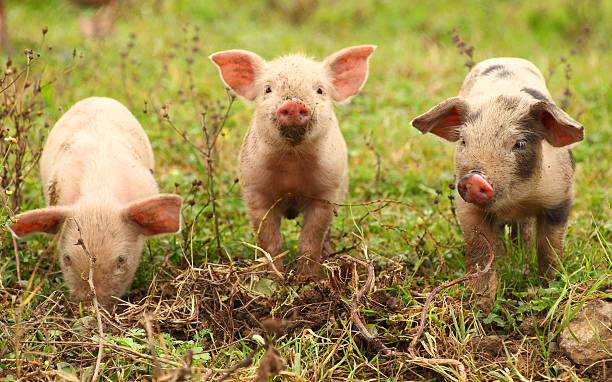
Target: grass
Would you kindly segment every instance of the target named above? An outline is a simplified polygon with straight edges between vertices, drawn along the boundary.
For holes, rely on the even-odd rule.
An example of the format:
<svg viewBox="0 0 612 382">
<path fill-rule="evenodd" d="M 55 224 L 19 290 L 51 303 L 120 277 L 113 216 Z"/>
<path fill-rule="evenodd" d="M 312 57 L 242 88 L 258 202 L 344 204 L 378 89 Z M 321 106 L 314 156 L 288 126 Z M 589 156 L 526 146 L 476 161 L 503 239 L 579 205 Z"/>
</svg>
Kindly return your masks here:
<svg viewBox="0 0 612 382">
<path fill-rule="evenodd" d="M 253 109 L 239 100 L 233 104 L 214 153 L 221 254 L 217 251 L 204 157 L 173 130 L 169 121 L 199 147 L 205 147 L 201 113 L 206 112 L 208 128 L 218 122 L 230 102 L 215 69 L 206 57 L 212 52 L 233 48 L 251 49 L 266 58 L 297 51 L 321 58 L 345 46 L 367 43 L 378 44 L 367 85 L 351 104 L 336 108 L 349 151 L 351 207 L 341 207 L 332 234 L 337 248 L 352 248 L 346 254 L 375 262 L 377 275 L 372 292 L 363 300 L 360 312 L 369 330 L 389 346 L 405 351 L 412 338 L 426 293 L 438 285 L 464 274 L 462 238 L 452 212 L 452 146 L 432 136 L 420 136 L 409 120 L 443 99 L 456 94 L 467 69 L 451 38 L 453 27 L 474 48 L 475 61 L 496 56 L 527 57 L 543 70 L 555 100 L 568 100 L 567 111 L 586 126 L 586 139 L 573 150 L 577 161 L 576 192 L 561 275 L 547 286 L 536 276 L 534 251 L 509 245 L 508 255 L 498 261 L 500 286 L 493 312 L 485 316 L 469 304 L 470 291 L 461 284 L 445 290 L 434 298 L 417 352 L 424 358 L 452 358 L 464 364 L 470 381 L 563 380 L 603 380 L 604 363 L 587 368 L 572 364 L 557 350 L 556 335 L 589 299 L 610 299 L 612 224 L 612 157 L 609 150 L 612 97 L 610 69 L 612 3 L 604 1 L 496 2 L 466 1 L 411 2 L 391 1 L 331 2 L 302 1 L 302 11 L 289 1 L 225 2 L 172 1 L 123 3 L 113 36 L 103 40 L 85 40 L 78 33 L 79 17 L 93 15 L 65 1 L 32 1 L 7 4 L 11 56 L 17 69 L 26 68 L 25 48 L 41 54 L 30 65 L 31 79 L 50 83 L 38 94 L 40 114 L 30 114 L 32 146 L 38 147 L 47 130 L 75 101 L 91 95 L 112 96 L 127 105 L 141 122 L 154 145 L 160 189 L 185 196 L 183 234 L 150 241 L 126 302 L 113 314 L 103 316 L 106 338 L 99 380 L 142 380 L 155 374 L 150 344 L 167 373 L 186 372 L 185 359 L 190 357 L 194 379 L 215 377 L 254 352 L 255 361 L 232 378 L 247 380 L 254 377 L 262 351 L 261 339 L 271 336 L 258 322 L 267 315 L 288 319 L 286 334 L 274 336 L 274 345 L 287 366 L 279 380 L 366 380 L 370 381 L 457 380 L 459 376 L 455 366 L 429 364 L 380 355 L 357 332 L 348 315 L 353 295 L 365 282 L 365 271 L 337 259 L 327 264 L 329 280 L 339 277 L 337 289 L 325 281 L 301 289 L 273 284 L 258 267 L 249 244 L 254 242 L 237 180 L 237 152 Z M 96 362 L 98 338 L 91 310 L 70 303 L 48 238 L 37 238 L 18 248 L 20 280 L 9 233 L 0 236 L 0 378 L 90 380 Z M 24 179 L 21 211 L 44 206 L 36 169 Z M 300 221 L 283 222 L 283 233 L 290 258 L 295 256 Z M 152 314 L 153 340 L 148 338 L 142 313 Z M 8 220 L 9 205 L 0 212 L 0 224 Z M 5 119 L 9 133 L 15 126 Z M 568 80 L 565 62 L 572 68 Z M 41 27 L 49 29 L 43 40 Z"/>
</svg>

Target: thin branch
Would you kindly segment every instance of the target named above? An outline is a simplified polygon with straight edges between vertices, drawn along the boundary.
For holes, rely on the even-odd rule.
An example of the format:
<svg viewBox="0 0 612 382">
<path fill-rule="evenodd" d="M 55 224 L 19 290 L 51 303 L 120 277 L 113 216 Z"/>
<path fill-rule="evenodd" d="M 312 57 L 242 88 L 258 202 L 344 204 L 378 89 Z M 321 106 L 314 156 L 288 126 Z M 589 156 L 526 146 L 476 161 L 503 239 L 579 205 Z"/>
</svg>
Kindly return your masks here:
<svg viewBox="0 0 612 382">
<path fill-rule="evenodd" d="M 456 279 L 447 282 L 434 288 L 428 295 L 422 309 L 420 321 L 415 335 L 412 340 L 409 348 L 409 352 L 414 354 L 414 351 L 417 343 L 423 333 L 430 304 L 437 293 L 456 284 L 467 281 L 479 278 L 489 272 L 494 261 L 495 255 L 492 245 L 488 239 L 481 232 L 481 234 L 488 246 L 488 250 L 489 258 L 487 263 L 483 269 Z"/>
<path fill-rule="evenodd" d="M 97 381 L 101 362 L 103 354 L 104 342 L 104 334 L 103 329 L 100 309 L 94 283 L 94 272 L 96 260 L 96 256 L 89 252 L 83 240 L 81 228 L 77 220 L 74 219 L 79 235 L 79 239 L 75 245 L 80 246 L 89 258 L 89 270 L 88 281 L 92 294 L 93 309 L 97 317 L 98 333 L 98 352 L 95 366 L 91 381 Z"/>
</svg>

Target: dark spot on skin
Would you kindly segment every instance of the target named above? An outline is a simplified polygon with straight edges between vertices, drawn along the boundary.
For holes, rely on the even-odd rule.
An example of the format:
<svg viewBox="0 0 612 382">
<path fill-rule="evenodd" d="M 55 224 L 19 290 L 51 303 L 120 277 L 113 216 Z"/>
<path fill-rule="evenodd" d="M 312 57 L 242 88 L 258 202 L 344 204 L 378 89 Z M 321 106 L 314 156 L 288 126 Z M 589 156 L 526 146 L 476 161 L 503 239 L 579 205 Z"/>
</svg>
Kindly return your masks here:
<svg viewBox="0 0 612 382">
<path fill-rule="evenodd" d="M 570 199 L 566 199 L 558 205 L 552 208 L 544 209 L 541 214 L 541 217 L 547 224 L 555 226 L 559 225 L 563 225 L 567 223 L 572 204 L 572 202 Z"/>
<path fill-rule="evenodd" d="M 526 140 L 526 146 L 522 149 L 515 150 L 515 172 L 521 179 L 525 180 L 531 178 L 538 170 L 541 164 L 541 145 L 540 143 L 543 138 L 540 130 L 532 126 L 533 123 L 538 123 L 532 120 L 529 120 L 522 124 L 522 129 L 521 139 Z"/>
<path fill-rule="evenodd" d="M 491 66 L 490 66 L 481 73 L 481 76 L 485 76 L 491 74 L 499 78 L 504 78 L 512 75 L 512 71 L 511 73 L 505 66 L 501 65 L 493 65 Z"/>
<path fill-rule="evenodd" d="M 154 171 L 151 167 L 149 170 L 149 172 L 153 175 L 154 175 Z"/>
<path fill-rule="evenodd" d="M 120 268 L 123 264 L 127 263 L 126 262 L 126 257 L 122 255 L 121 255 L 117 257 L 117 263 Z"/>
<path fill-rule="evenodd" d="M 572 150 L 568 150 L 568 153 L 572 169 L 573 170 L 575 170 L 576 167 L 576 163 L 575 158 L 573 154 Z"/>
<path fill-rule="evenodd" d="M 503 70 L 505 67 L 502 65 L 491 65 L 482 72 L 481 75 L 484 76 L 489 74 L 492 72 L 499 70 Z"/>
<path fill-rule="evenodd" d="M 533 97 L 534 98 L 541 101 L 546 101 L 550 102 L 549 98 L 544 94 L 536 89 L 525 87 L 521 89 L 521 91 L 526 93 Z"/>
<path fill-rule="evenodd" d="M 49 206 L 53 206 L 57 205 L 59 196 L 59 192 L 57 184 L 57 182 L 54 178 L 49 184 L 47 191 L 48 192 L 49 200 Z"/>
<path fill-rule="evenodd" d="M 70 266 L 71 264 L 71 260 L 69 256 L 70 255 L 64 255 L 63 257 L 63 261 L 66 266 Z"/>
</svg>

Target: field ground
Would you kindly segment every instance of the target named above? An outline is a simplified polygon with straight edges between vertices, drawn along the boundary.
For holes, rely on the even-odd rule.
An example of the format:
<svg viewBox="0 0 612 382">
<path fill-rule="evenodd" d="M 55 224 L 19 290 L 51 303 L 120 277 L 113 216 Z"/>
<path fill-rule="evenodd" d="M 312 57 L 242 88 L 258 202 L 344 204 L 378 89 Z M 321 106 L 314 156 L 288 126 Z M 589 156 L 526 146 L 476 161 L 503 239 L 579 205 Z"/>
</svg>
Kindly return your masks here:
<svg viewBox="0 0 612 382">
<path fill-rule="evenodd" d="M 253 380 L 264 352 L 262 341 L 278 350 L 278 357 L 270 349 L 263 364 L 273 367 L 280 357 L 286 365 L 277 380 L 299 381 L 360 380 L 377 381 L 458 380 L 463 367 L 470 381 L 606 380 L 612 373 L 611 362 L 575 366 L 558 350 L 557 335 L 589 300 L 611 300 L 612 200 L 611 59 L 612 1 L 388 1 L 332 2 L 274 0 L 251 2 L 225 1 L 124 1 L 112 37 L 100 40 L 83 39 L 79 32 L 79 18 L 92 16 L 94 10 L 83 10 L 67 1 L 7 1 L 10 62 L 3 83 L 0 130 L 4 139 L 16 135 L 15 126 L 28 133 L 16 141 L 0 140 L 0 152 L 7 152 L 0 173 L 11 178 L 0 220 L 3 225 L 11 213 L 44 206 L 35 159 L 48 129 L 76 100 L 93 95 L 114 97 L 128 106 L 143 125 L 154 146 L 160 189 L 185 196 L 183 234 L 150 240 L 132 288 L 114 312 L 102 313 L 103 349 L 98 380 L 138 380 L 150 378 L 161 363 L 158 380 L 216 379 L 243 360 L 245 367 L 231 375 L 230 380 Z M 435 287 L 464 274 L 462 237 L 452 211 L 452 146 L 432 136 L 423 136 L 410 126 L 410 120 L 444 98 L 455 95 L 467 70 L 452 37 L 453 27 L 473 50 L 474 61 L 496 56 L 518 56 L 530 59 L 545 72 L 551 92 L 586 129 L 586 138 L 574 149 L 577 165 L 575 196 L 563 267 L 557 279 L 546 286 L 537 275 L 533 250 L 508 243 L 508 255 L 497 260 L 500 277 L 497 303 L 486 316 L 470 304 L 470 290 L 460 283 L 438 293 L 430 304 L 424 332 L 410 357 L 408 352 L 427 294 Z M 221 126 L 229 100 L 208 54 L 233 47 L 252 50 L 267 58 L 299 50 L 320 59 L 344 46 L 377 43 L 367 86 L 350 104 L 337 106 L 337 114 L 349 148 L 350 196 L 334 222 L 333 241 L 340 254 L 326 263 L 323 280 L 302 288 L 274 283 L 254 255 L 254 242 L 237 180 L 237 152 L 253 109 L 239 100 L 232 104 L 226 123 Z M 0 234 L 0 380 L 89 380 L 94 373 L 99 347 L 98 327 L 93 310 L 69 302 L 50 238 L 38 237 L 14 249 L 9 233 Z M 197 147 L 205 147 L 202 112 L 208 129 L 223 128 L 213 156 L 214 176 L 211 184 L 203 156 L 172 128 L 184 132 Z M 375 338 L 403 354 L 384 355 L 376 341 L 364 340 L 350 314 L 353 305 Z M 300 220 L 282 223 L 288 258 L 295 257 Z M 374 282 L 356 302 L 356 293 L 366 286 L 368 269 L 342 256 L 373 263 Z M 23 184 L 15 183 L 16 149 L 27 143 L 29 148 L 20 168 Z M 216 203 L 209 196 L 210 185 L 214 184 Z M 215 230 L 214 217 L 218 218 L 219 251 Z M 285 322 L 261 321 L 270 315 Z M 434 364 L 432 357 L 454 360 Z"/>
</svg>

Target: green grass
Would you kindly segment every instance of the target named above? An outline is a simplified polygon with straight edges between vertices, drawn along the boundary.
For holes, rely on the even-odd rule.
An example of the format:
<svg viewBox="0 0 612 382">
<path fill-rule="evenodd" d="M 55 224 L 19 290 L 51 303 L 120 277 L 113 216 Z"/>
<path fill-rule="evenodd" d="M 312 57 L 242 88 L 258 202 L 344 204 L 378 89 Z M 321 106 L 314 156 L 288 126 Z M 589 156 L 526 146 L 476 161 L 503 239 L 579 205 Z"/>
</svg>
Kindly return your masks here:
<svg viewBox="0 0 612 382">
<path fill-rule="evenodd" d="M 256 295 L 255 310 L 262 317 L 273 309 L 277 316 L 295 320 L 292 313 L 300 306 L 297 328 L 275 342 L 286 364 L 284 380 L 455 380 L 458 376 L 454 367 L 422 365 L 378 355 L 359 336 L 347 313 L 357 280 L 348 280 L 346 289 L 315 296 L 318 286 L 303 290 L 282 286 L 273 293 L 261 275 L 232 275 L 227 264 L 245 268 L 253 263 L 253 239 L 237 182 L 237 153 L 253 109 L 239 100 L 233 105 L 215 156 L 222 257 L 217 256 L 210 204 L 206 206 L 206 173 L 199 156 L 160 116 L 160 108 L 166 104 L 173 124 L 201 145 L 201 112 L 222 113 L 229 100 L 208 55 L 219 50 L 238 48 L 253 50 L 268 59 L 290 52 L 304 52 L 319 59 L 345 46 L 372 42 L 379 47 L 372 58 L 370 78 L 363 91 L 348 105 L 337 106 L 337 114 L 349 148 L 350 204 L 380 199 L 401 200 L 417 208 L 394 203 L 341 208 L 332 233 L 338 249 L 358 245 L 347 254 L 363 258 L 360 246 L 366 245 L 369 258 L 377 262 L 376 292 L 364 300 L 361 312 L 370 330 L 388 345 L 404 350 L 412 338 L 426 291 L 464 274 L 462 236 L 451 211 L 452 146 L 432 136 L 422 136 L 409 121 L 436 103 L 457 93 L 467 69 L 450 36 L 454 27 L 475 50 L 475 60 L 498 56 L 526 57 L 542 69 L 554 98 L 561 101 L 567 84 L 561 59 L 565 57 L 571 66 L 569 113 L 585 125 L 587 137 L 573 150 L 577 161 L 575 197 L 561 275 L 546 287 L 536 275 L 534 251 L 510 245 L 507 257 L 498 260 L 499 296 L 492 313 L 486 317 L 470 306 L 468 289 L 458 284 L 435 297 L 419 350 L 422 357 L 456 358 L 465 365 L 470 381 L 505 380 L 597 379 L 597 366 L 589 369 L 567 363 L 556 349 L 555 336 L 587 300 L 610 298 L 612 228 L 611 75 L 612 2 L 602 1 L 431 1 L 412 2 L 396 1 L 322 2 L 297 21 L 289 1 L 201 1 L 131 2 L 122 6 L 113 36 L 103 40 L 83 40 L 78 31 L 79 18 L 93 15 L 67 1 L 7 2 L 10 55 L 20 69 L 25 65 L 24 48 L 31 48 L 42 55 L 32 63 L 32 77 L 54 82 L 41 91 L 43 115 L 32 117 L 35 135 L 45 135 L 44 122 L 52 124 L 77 100 L 93 95 L 114 97 L 129 107 L 147 131 L 156 155 L 158 180 L 163 191 L 180 193 L 194 205 L 185 207 L 184 222 L 191 223 L 200 211 L 192 231 L 151 241 L 127 299 L 134 304 L 105 319 L 106 345 L 100 380 L 140 380 L 153 374 L 147 338 L 137 303 L 151 310 L 162 292 L 196 298 L 181 305 L 159 297 L 178 311 L 155 315 L 156 354 L 176 363 L 192 348 L 195 373 L 204 374 L 203 368 L 227 369 L 247 356 L 258 346 L 252 335 L 262 331 L 232 303 Z M 21 280 L 17 279 L 12 240 L 7 233 L 0 236 L 0 359 L 15 359 L 18 338 L 23 372 L 33 379 L 53 378 L 57 370 L 89 380 L 97 353 L 96 327 L 88 324 L 92 312 L 68 304 L 58 263 L 47 248 L 51 240 L 38 237 L 19 249 Z M 36 170 L 26 178 L 22 211 L 44 205 Z M 504 342 L 500 356 L 474 350 L 470 341 L 482 335 L 500 335 Z M 295 256 L 299 222 L 283 222 L 283 233 L 290 256 Z M 209 315 L 234 309 L 237 329 L 211 325 Z M 16 361 L 0 361 L 0 379 L 9 381 L 17 378 Z M 240 288 L 221 283 L 222 274 L 242 284 L 241 295 L 228 294 Z M 253 366 L 238 374 L 241 379 L 254 376 L 260 351 Z M 381 157 L 381 179 L 376 179 L 377 152 Z M 586 25 L 589 37 L 576 43 Z M 9 217 L 6 208 L 0 214 L 0 225 Z M 41 30 L 45 24 L 50 29 L 43 42 Z M 41 285 L 31 300 L 26 298 L 36 285 Z M 386 303 L 390 295 L 397 300 L 393 307 Z M 180 290 L 181 282 L 192 287 L 191 291 Z M 539 324 L 525 332 L 531 319 Z M 206 283 L 210 276 L 222 286 Z M 192 188 L 196 179 L 205 185 Z"/>
</svg>

